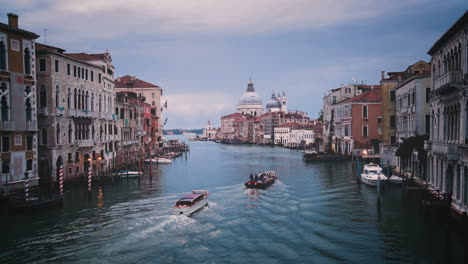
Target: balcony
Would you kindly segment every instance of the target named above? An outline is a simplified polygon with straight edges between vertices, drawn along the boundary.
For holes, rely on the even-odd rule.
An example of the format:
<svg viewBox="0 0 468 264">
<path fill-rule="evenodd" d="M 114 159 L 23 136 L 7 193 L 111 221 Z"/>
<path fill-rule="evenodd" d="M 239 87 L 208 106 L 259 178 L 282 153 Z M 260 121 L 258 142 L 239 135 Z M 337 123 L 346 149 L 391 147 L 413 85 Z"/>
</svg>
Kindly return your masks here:
<svg viewBox="0 0 468 264">
<path fill-rule="evenodd" d="M 439 78 L 434 79 L 434 90 L 435 90 L 447 84 L 458 82 L 462 81 L 463 79 L 462 71 L 450 71 L 446 73 L 438 77 Z"/>
<path fill-rule="evenodd" d="M 64 107 L 56 107 L 56 116 L 63 116 L 64 114 Z"/>
<path fill-rule="evenodd" d="M 69 116 L 74 117 L 76 116 L 76 110 L 74 109 L 68 109 L 68 112 Z"/>
<path fill-rule="evenodd" d="M 76 140 L 76 142 L 77 146 L 81 148 L 82 147 L 93 147 L 95 142 L 93 141 L 95 140 Z"/>
<path fill-rule="evenodd" d="M 0 121 L 0 130 L 5 131 L 12 131 L 14 126 L 13 127 L 13 122 L 9 121 Z"/>
<path fill-rule="evenodd" d="M 26 122 L 26 130 L 29 131 L 37 131 L 37 122 Z"/>
<path fill-rule="evenodd" d="M 458 144 L 456 143 L 441 143 L 437 142 L 439 143 L 434 143 L 432 144 L 432 148 L 433 152 L 438 153 L 445 154 L 448 160 L 458 160 L 458 153 L 459 155 Z"/>
<path fill-rule="evenodd" d="M 41 115 L 46 115 L 47 117 L 48 113 L 47 107 L 38 107 L 37 112 L 37 113 Z"/>
</svg>

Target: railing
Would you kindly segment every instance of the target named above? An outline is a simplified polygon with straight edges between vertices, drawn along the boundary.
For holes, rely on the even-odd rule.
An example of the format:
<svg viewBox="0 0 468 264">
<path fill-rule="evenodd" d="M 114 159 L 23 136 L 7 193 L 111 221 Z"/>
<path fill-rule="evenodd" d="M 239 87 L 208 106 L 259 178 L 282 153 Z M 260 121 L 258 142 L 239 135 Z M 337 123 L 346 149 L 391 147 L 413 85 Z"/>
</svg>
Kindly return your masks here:
<svg viewBox="0 0 468 264">
<path fill-rule="evenodd" d="M 13 130 L 13 122 L 9 121 L 0 121 L 0 130 L 9 131 Z"/>
<path fill-rule="evenodd" d="M 63 117 L 64 111 L 64 107 L 56 107 L 56 114 L 57 116 L 61 116 L 62 115 Z"/>
<path fill-rule="evenodd" d="M 435 143 L 435 141 L 432 145 L 432 148 L 434 152 L 448 154 L 458 154 L 458 144 L 456 143 Z"/>
<path fill-rule="evenodd" d="M 434 90 L 435 90 L 446 84 L 453 82 L 458 82 L 462 80 L 463 78 L 462 71 L 450 71 L 442 75 L 435 79 L 434 80 Z"/>
<path fill-rule="evenodd" d="M 29 131 L 36 131 L 37 129 L 37 122 L 26 122 L 26 130 Z"/>
<path fill-rule="evenodd" d="M 37 112 L 38 114 L 47 115 L 48 115 L 48 111 L 46 107 L 38 107 Z"/>
<path fill-rule="evenodd" d="M 76 116 L 76 111 L 77 113 L 76 109 L 68 109 L 68 115 L 72 117 Z"/>
<path fill-rule="evenodd" d="M 94 140 L 76 140 L 77 146 L 80 147 L 93 147 L 94 145 Z"/>
</svg>

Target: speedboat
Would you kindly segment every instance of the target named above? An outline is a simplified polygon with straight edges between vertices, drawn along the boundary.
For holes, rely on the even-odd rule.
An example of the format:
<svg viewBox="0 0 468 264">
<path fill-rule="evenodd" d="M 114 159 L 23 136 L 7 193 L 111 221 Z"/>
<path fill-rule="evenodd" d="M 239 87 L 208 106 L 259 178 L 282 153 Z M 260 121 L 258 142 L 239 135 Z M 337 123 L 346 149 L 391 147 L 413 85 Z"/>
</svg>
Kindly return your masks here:
<svg viewBox="0 0 468 264">
<path fill-rule="evenodd" d="M 146 159 L 145 162 L 149 163 L 149 162 L 161 164 L 168 164 L 172 163 L 172 160 L 170 158 L 157 157 L 150 159 Z"/>
<path fill-rule="evenodd" d="M 402 184 L 403 182 L 403 178 L 400 177 L 395 175 L 392 175 L 392 176 L 388 178 L 388 182 L 395 184 Z"/>
<path fill-rule="evenodd" d="M 208 198 L 209 194 L 207 191 L 203 190 L 193 190 L 191 194 L 186 195 L 177 201 L 175 206 L 173 207 L 174 209 L 174 214 L 190 216 L 190 215 L 206 206 L 208 203 Z"/>
<path fill-rule="evenodd" d="M 123 170 L 113 173 L 113 175 L 118 176 L 125 177 L 129 176 L 127 177 L 138 177 L 144 173 L 142 172 L 136 171 L 132 171 Z"/>
<path fill-rule="evenodd" d="M 368 185 L 373 186 L 377 186 L 378 182 L 379 181 L 383 181 L 387 180 L 387 177 L 382 173 L 382 169 L 379 165 L 371 163 L 364 165 L 364 170 L 361 174 L 361 182 Z"/>
<path fill-rule="evenodd" d="M 244 185 L 248 188 L 255 188 L 264 189 L 273 184 L 277 178 L 275 171 L 265 171 L 267 172 L 262 172 L 258 175 L 254 175 L 256 176 L 251 175 L 251 180 L 245 183 Z"/>
</svg>

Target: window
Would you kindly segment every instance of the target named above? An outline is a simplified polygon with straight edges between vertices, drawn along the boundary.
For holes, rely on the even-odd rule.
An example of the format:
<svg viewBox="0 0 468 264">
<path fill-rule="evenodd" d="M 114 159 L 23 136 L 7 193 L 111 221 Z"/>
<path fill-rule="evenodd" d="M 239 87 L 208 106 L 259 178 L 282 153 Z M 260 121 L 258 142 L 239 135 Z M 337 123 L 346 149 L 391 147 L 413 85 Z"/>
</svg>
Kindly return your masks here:
<svg viewBox="0 0 468 264">
<path fill-rule="evenodd" d="M 45 59 L 39 59 L 39 70 L 40 72 L 44 72 L 47 71 L 47 67 Z"/>
<path fill-rule="evenodd" d="M 8 136 L 2 136 L 2 152 L 9 152 L 10 150 L 10 137 Z"/>
<path fill-rule="evenodd" d="M 55 60 L 55 72 L 57 72 L 58 74 L 59 70 L 59 61 L 57 60 Z"/>
<path fill-rule="evenodd" d="M 391 135 L 390 138 L 390 144 L 396 144 L 396 136 L 395 135 Z"/>
<path fill-rule="evenodd" d="M 86 69 L 85 74 L 85 79 L 88 80 L 88 69 Z"/>
<path fill-rule="evenodd" d="M 27 139 L 26 144 L 26 149 L 29 151 L 33 150 L 33 136 L 31 135 L 27 135 L 26 138 Z"/>
<path fill-rule="evenodd" d="M 40 100 L 40 107 L 46 107 L 47 105 L 47 96 L 46 87 L 43 85 L 41 85 L 40 90 L 40 96 L 39 94 L 40 98 L 39 98 Z"/>
<path fill-rule="evenodd" d="M 429 135 L 430 133 L 431 120 L 431 116 L 430 115 L 426 115 L 425 118 L 425 129 L 426 135 Z"/>
<path fill-rule="evenodd" d="M 332 102 L 334 105 L 337 101 L 336 96 L 333 96 Z"/>
<path fill-rule="evenodd" d="M 41 134 L 41 144 L 43 145 L 47 145 L 48 139 L 47 131 L 46 128 L 43 128 Z"/>
<path fill-rule="evenodd" d="M 152 101 L 152 106 L 155 106 L 155 101 Z"/>
<path fill-rule="evenodd" d="M 28 47 L 24 51 L 24 71 L 27 75 L 31 74 L 31 55 Z"/>
<path fill-rule="evenodd" d="M 345 125 L 345 136 L 349 136 L 348 127 L 348 125 Z"/>
<path fill-rule="evenodd" d="M 61 143 L 61 132 L 60 125 L 58 122 L 56 125 L 56 141 L 57 145 L 60 145 Z"/>
<path fill-rule="evenodd" d="M 67 75 L 69 75 L 70 77 L 71 73 L 71 65 L 69 64 L 67 64 Z"/>
<path fill-rule="evenodd" d="M 152 98 L 155 98 L 155 93 L 152 93 Z M 140 95 L 141 97 L 141 94 Z"/>
<path fill-rule="evenodd" d="M 99 73 L 98 76 L 98 81 L 100 84 L 102 80 L 101 79 L 101 73 Z"/>
<path fill-rule="evenodd" d="M 0 41 L 0 70 L 7 70 L 6 63 L 7 62 L 6 57 L 6 47 L 3 41 Z"/>
<path fill-rule="evenodd" d="M 81 68 L 81 75 L 82 79 L 85 79 L 85 69 L 83 68 Z"/>
<path fill-rule="evenodd" d="M 92 70 L 90 73 L 90 79 L 93 83 L 94 79 L 94 73 Z"/>
<path fill-rule="evenodd" d="M 396 116 L 392 115 L 391 117 L 390 115 L 390 127 L 391 129 L 395 129 L 396 127 Z"/>
<path fill-rule="evenodd" d="M 395 102 L 396 100 L 396 91 L 394 90 L 390 90 L 390 100 L 391 102 Z"/>
<path fill-rule="evenodd" d="M 17 146 L 21 146 L 22 144 L 22 135 L 15 135 L 14 140 L 14 145 Z"/>
<path fill-rule="evenodd" d="M 411 103 L 411 93 L 407 95 L 407 105 L 408 107 Z"/>
<path fill-rule="evenodd" d="M 81 78 L 81 67 L 77 67 L 77 70 L 78 76 L 76 77 Z"/>
<path fill-rule="evenodd" d="M 60 93 L 60 89 L 58 85 L 56 87 L 56 96 L 55 100 L 56 99 L 55 101 L 56 107 L 60 107 L 60 99 L 61 101 Z"/>
<path fill-rule="evenodd" d="M 426 103 L 429 103 L 430 97 L 431 88 L 426 88 Z"/>
<path fill-rule="evenodd" d="M 28 171 L 32 171 L 33 167 L 33 161 L 32 159 L 28 159 L 26 162 L 26 170 Z"/>
<path fill-rule="evenodd" d="M 31 99 L 27 98 L 25 104 L 25 110 L 26 118 L 26 122 L 31 122 L 32 120 L 32 109 L 31 105 L 30 100 Z"/>
<path fill-rule="evenodd" d="M 416 91 L 413 91 L 412 96 L 412 105 L 415 105 Z"/>
<path fill-rule="evenodd" d="M 68 153 L 68 162 L 72 162 L 72 153 Z"/>
<path fill-rule="evenodd" d="M 367 119 L 368 117 L 368 106 L 364 105 L 362 108 L 362 117 L 363 119 Z"/>
<path fill-rule="evenodd" d="M 75 161 L 78 162 L 79 162 L 79 152 L 75 152 Z M 77 170 L 78 172 L 78 168 L 77 166 Z"/>
<path fill-rule="evenodd" d="M 74 77 L 77 77 L 77 66 L 73 66 Z"/>
<path fill-rule="evenodd" d="M 363 129 L 362 132 L 363 130 L 362 136 L 364 137 L 368 137 L 368 126 L 367 125 L 363 125 Z"/>
</svg>

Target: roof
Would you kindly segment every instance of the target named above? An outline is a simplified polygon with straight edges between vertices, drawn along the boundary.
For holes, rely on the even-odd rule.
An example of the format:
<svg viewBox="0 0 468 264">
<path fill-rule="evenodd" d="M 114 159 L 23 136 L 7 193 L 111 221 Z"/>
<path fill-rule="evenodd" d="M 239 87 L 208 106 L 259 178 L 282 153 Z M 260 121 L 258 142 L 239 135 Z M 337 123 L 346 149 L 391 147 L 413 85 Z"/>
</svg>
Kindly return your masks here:
<svg viewBox="0 0 468 264">
<path fill-rule="evenodd" d="M 377 88 L 370 91 L 354 97 L 344 100 L 334 105 L 339 105 L 347 103 L 356 102 L 380 102 L 381 100 L 381 89 L 379 88 Z"/>
<path fill-rule="evenodd" d="M 199 197 L 200 196 L 204 195 L 199 193 L 197 194 L 190 194 L 186 195 L 179 200 L 193 200 Z"/>
<path fill-rule="evenodd" d="M 279 126 L 280 127 L 302 127 L 302 125 L 298 123 L 294 122 L 290 122 L 292 123 L 286 123 Z"/>
<path fill-rule="evenodd" d="M 115 80 L 115 87 L 118 88 L 158 88 L 160 87 L 156 85 L 142 80 L 130 75 L 127 75 L 120 77 Z"/>
<path fill-rule="evenodd" d="M 43 44 L 36 42 L 35 44 L 36 52 L 40 51 L 44 51 L 55 52 L 63 54 L 65 51 L 65 50 L 60 48 L 48 45 Z"/>
<path fill-rule="evenodd" d="M 106 57 L 106 53 L 93 54 L 89 54 L 82 52 L 80 53 L 67 53 L 66 55 L 68 56 L 79 60 L 88 61 L 102 60 Z"/>
<path fill-rule="evenodd" d="M 234 117 L 242 117 L 244 116 L 240 113 L 234 113 L 224 116 L 223 117 L 223 118 Z"/>
<path fill-rule="evenodd" d="M 464 24 L 468 23 L 468 11 L 465 11 L 465 12 L 462 17 L 461 17 L 451 26 L 447 32 L 442 35 L 430 49 L 427 53 L 432 56 L 435 52 L 437 50 L 446 42 L 457 32 L 463 28 Z"/>
<path fill-rule="evenodd" d="M 11 33 L 23 36 L 24 37 L 31 39 L 36 39 L 40 37 L 40 36 L 35 33 L 18 28 L 0 22 L 0 31 L 10 32 Z"/>
</svg>

